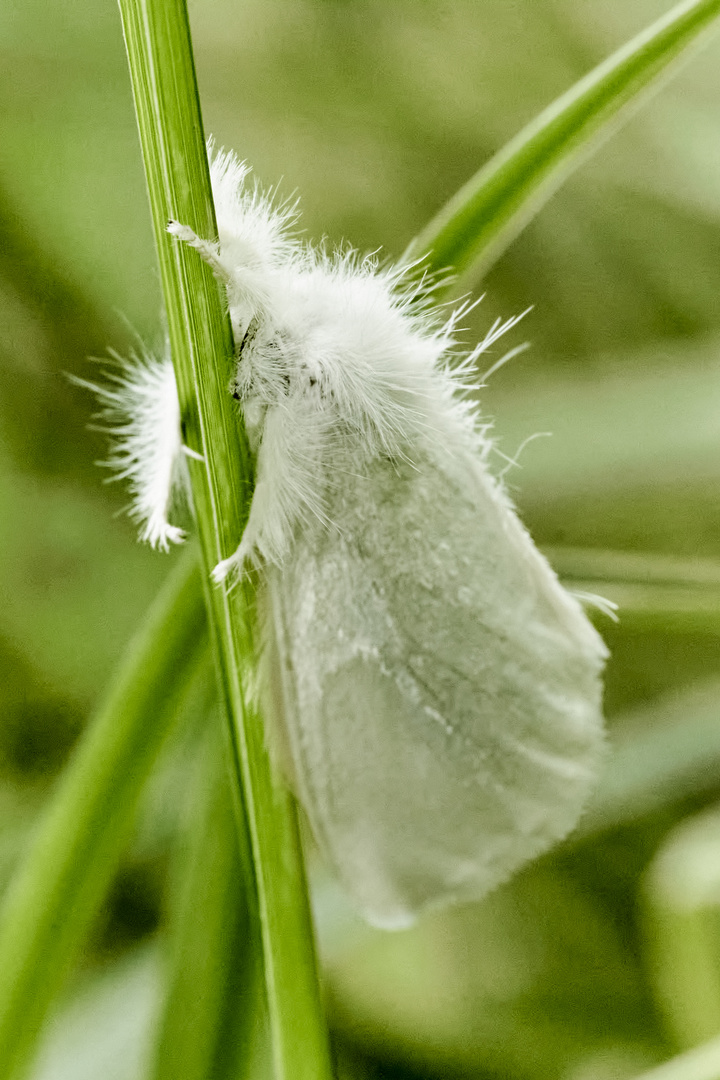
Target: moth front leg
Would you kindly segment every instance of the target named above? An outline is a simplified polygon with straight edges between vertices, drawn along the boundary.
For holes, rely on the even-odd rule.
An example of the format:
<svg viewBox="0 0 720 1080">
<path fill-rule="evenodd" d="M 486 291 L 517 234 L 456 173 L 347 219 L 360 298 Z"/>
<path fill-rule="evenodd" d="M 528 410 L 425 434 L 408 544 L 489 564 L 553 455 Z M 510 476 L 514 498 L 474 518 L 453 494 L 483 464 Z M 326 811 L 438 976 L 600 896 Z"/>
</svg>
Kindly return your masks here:
<svg viewBox="0 0 720 1080">
<path fill-rule="evenodd" d="M 239 264 L 226 254 L 220 241 L 212 241 L 201 238 L 188 226 L 172 220 L 167 224 L 167 231 L 181 241 L 196 250 L 201 258 L 211 269 L 216 278 L 225 286 L 231 311 L 231 318 L 234 318 L 233 329 L 236 334 L 245 327 L 257 308 L 266 299 L 261 277 L 256 268 Z M 237 313 L 232 310 L 238 304 L 242 310 L 242 318 L 238 318 Z"/>
<path fill-rule="evenodd" d="M 219 243 L 202 239 L 189 227 L 171 219 L 167 226 L 167 232 L 176 237 L 197 251 L 203 260 L 209 265 L 216 277 L 226 285 L 230 284 L 231 276 L 231 269 L 223 260 Z"/>
<path fill-rule="evenodd" d="M 309 514 L 329 523 L 324 512 L 321 467 L 328 422 L 301 398 L 293 403 L 288 402 L 270 407 L 267 412 L 257 458 L 256 483 L 248 520 L 240 543 L 235 552 L 215 567 L 213 577 L 216 583 L 241 575 L 247 562 L 270 562 L 280 565 L 290 548 L 296 527 Z"/>
</svg>

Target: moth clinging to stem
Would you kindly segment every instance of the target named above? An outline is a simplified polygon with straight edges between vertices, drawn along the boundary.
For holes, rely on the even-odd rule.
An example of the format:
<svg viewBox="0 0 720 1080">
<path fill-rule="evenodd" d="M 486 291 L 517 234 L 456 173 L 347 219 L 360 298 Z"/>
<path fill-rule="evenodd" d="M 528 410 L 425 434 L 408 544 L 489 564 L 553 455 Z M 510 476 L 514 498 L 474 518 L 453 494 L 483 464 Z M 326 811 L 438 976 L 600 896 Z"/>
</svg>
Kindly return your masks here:
<svg viewBox="0 0 720 1080">
<path fill-rule="evenodd" d="M 572 829 L 590 792 L 603 746 L 600 677 L 607 651 L 575 598 L 565 590 L 524 529 L 500 480 L 488 468 L 491 440 L 467 395 L 478 358 L 505 327 L 495 328 L 472 353 L 458 360 L 453 336 L 463 307 L 447 318 L 432 307 L 430 293 L 402 268 L 384 268 L 351 252 L 328 254 L 291 236 L 291 215 L 246 183 L 247 169 L 230 154 L 217 154 L 210 163 L 220 241 L 203 241 L 182 224 L 172 223 L 169 231 L 198 250 L 224 284 L 238 353 L 232 385 L 256 460 L 256 485 L 241 545 L 214 569 L 216 582 L 257 566 L 263 622 L 262 702 L 290 780 L 325 854 L 368 921 L 387 928 L 408 926 L 423 909 L 483 895 Z M 170 358 L 145 357 L 129 362 L 119 377 L 99 390 L 116 439 L 112 463 L 130 482 L 142 537 L 161 549 L 183 537 L 170 521 L 173 491 L 185 481 L 178 398 Z"/>
</svg>

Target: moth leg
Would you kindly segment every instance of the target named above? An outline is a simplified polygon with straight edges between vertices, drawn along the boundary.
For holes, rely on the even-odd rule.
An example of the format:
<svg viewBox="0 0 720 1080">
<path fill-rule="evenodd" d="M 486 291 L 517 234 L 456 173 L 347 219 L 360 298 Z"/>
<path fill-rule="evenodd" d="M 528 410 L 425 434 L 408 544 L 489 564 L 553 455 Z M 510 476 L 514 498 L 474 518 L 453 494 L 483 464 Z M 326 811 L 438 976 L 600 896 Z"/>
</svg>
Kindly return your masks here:
<svg viewBox="0 0 720 1080">
<path fill-rule="evenodd" d="M 295 528 L 304 516 L 311 514 L 330 524 L 324 511 L 318 464 L 328 421 L 300 398 L 294 407 L 287 404 L 270 408 L 266 415 L 261 442 L 257 458 L 256 483 L 249 516 L 240 544 L 234 553 L 215 567 L 213 577 L 217 583 L 242 573 L 246 562 L 258 560 L 280 564 L 289 549 Z"/>
<path fill-rule="evenodd" d="M 196 250 L 204 261 L 210 266 L 216 276 L 226 285 L 231 285 L 231 272 L 223 260 L 220 250 L 219 243 L 200 238 L 190 227 L 171 220 L 167 226 L 167 232 L 176 237 Z"/>
<path fill-rule="evenodd" d="M 190 227 L 171 220 L 167 227 L 167 231 L 196 250 L 202 259 L 209 265 L 215 276 L 225 288 L 227 293 L 234 334 L 237 341 L 241 340 L 258 308 L 265 300 L 265 292 L 258 279 L 257 270 L 235 263 L 231 256 L 224 254 L 220 241 L 212 241 L 201 238 Z"/>
</svg>

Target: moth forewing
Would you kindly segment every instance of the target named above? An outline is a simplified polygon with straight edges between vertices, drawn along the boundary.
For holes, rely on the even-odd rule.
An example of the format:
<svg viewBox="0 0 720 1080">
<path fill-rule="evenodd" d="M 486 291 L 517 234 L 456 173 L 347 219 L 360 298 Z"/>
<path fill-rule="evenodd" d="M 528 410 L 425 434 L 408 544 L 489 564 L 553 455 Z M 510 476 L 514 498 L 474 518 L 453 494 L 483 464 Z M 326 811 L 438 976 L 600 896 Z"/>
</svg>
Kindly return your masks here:
<svg viewBox="0 0 720 1080">
<path fill-rule="evenodd" d="M 375 460 L 363 474 L 335 486 L 328 505 L 338 532 L 310 526 L 299 534 L 290 559 L 269 580 L 281 661 L 284 720 L 298 792 L 320 844 L 369 921 L 387 928 L 407 926 L 423 909 L 458 900 L 477 899 L 573 828 L 592 785 L 603 744 L 599 677 L 606 650 L 575 600 L 562 589 L 493 481 L 468 451 L 463 459 L 448 453 L 443 469 L 436 450 L 410 465 Z"/>
</svg>

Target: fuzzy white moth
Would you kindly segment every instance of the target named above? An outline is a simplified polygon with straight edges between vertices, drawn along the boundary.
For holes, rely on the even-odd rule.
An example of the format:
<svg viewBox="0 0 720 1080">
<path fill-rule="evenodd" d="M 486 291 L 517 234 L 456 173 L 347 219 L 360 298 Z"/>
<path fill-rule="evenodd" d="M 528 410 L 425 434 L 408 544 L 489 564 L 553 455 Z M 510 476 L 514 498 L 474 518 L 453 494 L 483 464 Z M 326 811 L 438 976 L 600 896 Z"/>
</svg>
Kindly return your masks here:
<svg viewBox="0 0 720 1080">
<path fill-rule="evenodd" d="M 225 285 L 239 358 L 233 386 L 256 458 L 257 485 L 239 550 L 216 568 L 215 578 L 241 573 L 248 560 L 259 567 L 267 627 L 266 701 L 288 751 L 290 779 L 321 846 L 368 921 L 385 928 L 405 927 L 426 907 L 480 897 L 573 828 L 589 792 L 603 745 L 600 675 L 607 651 L 575 598 L 565 591 L 519 521 L 501 484 L 488 470 L 489 439 L 465 393 L 477 358 L 497 336 L 496 328 L 465 361 L 452 360 L 457 314 L 444 322 L 403 273 L 348 254 L 330 256 L 288 235 L 289 214 L 245 184 L 247 170 L 230 155 L 217 155 L 211 167 L 220 243 L 199 240 L 189 229 L 173 223 L 169 230 L 198 249 Z M 125 417 L 117 433 L 116 462 L 131 481 L 144 538 L 162 548 L 180 537 L 167 518 L 181 447 L 177 398 L 170 360 L 144 359 L 102 392 L 106 405 Z"/>
</svg>

